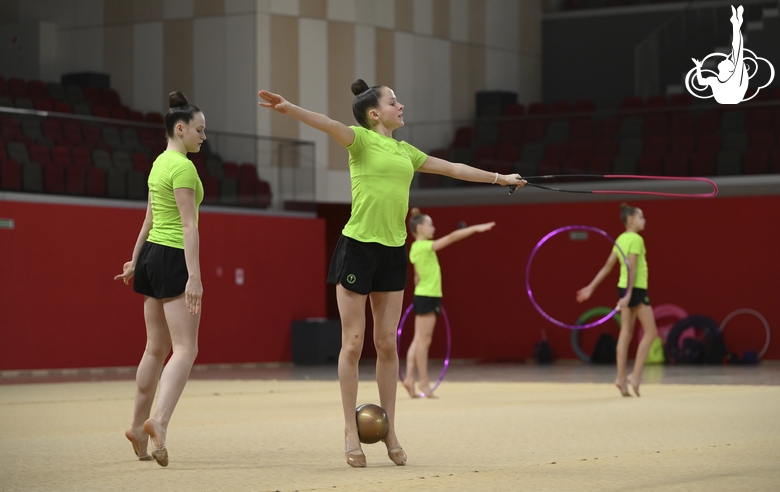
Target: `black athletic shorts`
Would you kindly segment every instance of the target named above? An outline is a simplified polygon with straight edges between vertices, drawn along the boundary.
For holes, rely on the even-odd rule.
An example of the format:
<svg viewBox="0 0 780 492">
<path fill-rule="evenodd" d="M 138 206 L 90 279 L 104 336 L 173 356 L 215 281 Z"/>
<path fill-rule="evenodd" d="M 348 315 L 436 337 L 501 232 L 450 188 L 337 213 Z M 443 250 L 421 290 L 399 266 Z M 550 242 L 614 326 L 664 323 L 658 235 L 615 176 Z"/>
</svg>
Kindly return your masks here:
<svg viewBox="0 0 780 492">
<path fill-rule="evenodd" d="M 633 288 L 632 293 L 628 306 L 633 307 L 637 306 L 641 303 L 648 305 L 651 305 L 649 297 L 646 289 Z M 626 290 L 625 288 L 618 288 L 618 294 L 620 300 L 624 297 Z"/>
<path fill-rule="evenodd" d="M 342 235 L 339 239 L 331 263 L 327 279 L 327 283 L 336 285 L 340 283 L 346 289 L 356 293 L 366 295 L 372 292 L 390 292 L 403 290 L 407 282 L 407 262 L 405 246 L 393 247 L 387 246 L 377 243 L 365 243 Z"/>
<path fill-rule="evenodd" d="M 441 309 L 441 298 L 437 297 L 419 296 L 415 295 L 413 299 L 414 308 L 415 314 L 420 315 L 433 312 L 437 317 L 440 313 Z"/>
<path fill-rule="evenodd" d="M 189 276 L 185 258 L 184 250 L 149 242 L 147 241 L 142 247 L 136 265 L 133 283 L 133 290 L 138 293 L 158 299 L 177 297 L 184 293 Z"/>
</svg>

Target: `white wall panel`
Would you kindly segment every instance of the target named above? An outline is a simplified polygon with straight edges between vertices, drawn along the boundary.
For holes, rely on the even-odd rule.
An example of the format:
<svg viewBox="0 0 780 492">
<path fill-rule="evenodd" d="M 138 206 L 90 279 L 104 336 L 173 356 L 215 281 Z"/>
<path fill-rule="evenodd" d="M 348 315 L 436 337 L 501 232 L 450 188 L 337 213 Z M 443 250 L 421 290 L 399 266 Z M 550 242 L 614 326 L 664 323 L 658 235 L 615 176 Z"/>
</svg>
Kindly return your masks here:
<svg viewBox="0 0 780 492">
<path fill-rule="evenodd" d="M 469 19 L 468 8 L 469 10 L 468 0 L 450 0 L 450 37 L 454 40 L 463 42 L 467 42 L 469 38 Z"/>
<path fill-rule="evenodd" d="M 392 29 L 395 27 L 395 0 L 375 0 L 373 5 L 374 23 L 377 27 Z"/>
<path fill-rule="evenodd" d="M 256 7 L 255 4 L 255 0 L 225 0 L 225 14 L 251 13 L 255 12 Z"/>
<path fill-rule="evenodd" d="M 306 109 L 328 115 L 328 83 L 327 79 L 328 67 L 328 22 L 324 20 L 308 19 L 299 19 L 299 83 L 300 99 L 297 103 Z M 318 180 L 324 179 L 328 164 L 328 150 L 331 143 L 328 135 L 300 122 L 299 131 L 300 139 L 315 142 L 315 164 Z"/>
<path fill-rule="evenodd" d="M 327 1 L 327 19 L 331 20 L 349 22 L 354 22 L 357 20 L 356 9 L 357 9 L 356 0 L 321 0 L 323 1 Z M 360 3 L 371 3 L 364 0 Z"/>
<path fill-rule="evenodd" d="M 486 7 L 486 40 L 487 46 L 497 48 L 514 51 L 518 50 L 519 16 L 519 2 L 512 0 L 487 0 Z"/>
<path fill-rule="evenodd" d="M 60 71 L 64 73 L 86 71 L 104 72 L 104 31 L 103 27 L 93 28 L 66 30 L 58 32 Z"/>
<path fill-rule="evenodd" d="M 255 14 L 255 66 L 256 70 L 255 75 L 255 85 L 257 90 L 264 89 L 271 89 L 270 84 L 270 15 L 259 12 Z M 265 108 L 255 107 L 255 133 L 259 135 L 271 135 L 271 111 Z M 259 101 L 255 90 L 256 102 Z"/>
<path fill-rule="evenodd" d="M 194 0 L 163 0 L 163 18 L 166 20 L 192 18 L 194 15 Z"/>
<path fill-rule="evenodd" d="M 298 0 L 270 0 L 270 12 L 274 14 L 281 15 L 285 15 L 296 16 L 300 15 L 300 11 L 299 4 Z"/>
<path fill-rule="evenodd" d="M 503 90 L 516 92 L 519 86 L 518 55 L 516 52 L 487 48 L 485 54 L 485 90 Z"/>
<path fill-rule="evenodd" d="M 225 16 L 226 30 L 225 75 L 224 98 L 225 102 L 224 106 L 226 122 L 225 127 L 227 131 L 247 134 L 253 134 L 255 129 L 254 118 L 258 100 L 257 93 L 259 89 L 255 82 L 255 18 L 253 14 Z"/>
<path fill-rule="evenodd" d="M 188 97 L 203 110 L 207 120 L 207 126 L 213 130 L 225 130 L 227 122 L 225 106 L 226 63 L 225 59 L 226 49 L 226 21 L 224 17 L 211 17 L 207 18 L 196 18 L 193 22 L 193 79 L 194 94 Z"/>
<path fill-rule="evenodd" d="M 166 109 L 164 105 L 165 99 L 164 89 L 163 50 L 163 22 L 152 22 L 150 23 L 139 23 L 134 25 L 133 42 L 133 94 L 132 107 L 143 112 L 162 112 Z"/>
<path fill-rule="evenodd" d="M 413 28 L 416 33 L 426 35 L 433 35 L 433 0 L 414 0 L 413 5 Z"/>
<path fill-rule="evenodd" d="M 371 86 L 382 82 L 376 80 L 376 67 L 377 63 L 376 54 L 376 30 L 373 26 L 357 25 L 355 29 L 355 79 L 362 78 Z M 385 63 L 392 63 L 392 61 L 385 61 Z"/>
</svg>

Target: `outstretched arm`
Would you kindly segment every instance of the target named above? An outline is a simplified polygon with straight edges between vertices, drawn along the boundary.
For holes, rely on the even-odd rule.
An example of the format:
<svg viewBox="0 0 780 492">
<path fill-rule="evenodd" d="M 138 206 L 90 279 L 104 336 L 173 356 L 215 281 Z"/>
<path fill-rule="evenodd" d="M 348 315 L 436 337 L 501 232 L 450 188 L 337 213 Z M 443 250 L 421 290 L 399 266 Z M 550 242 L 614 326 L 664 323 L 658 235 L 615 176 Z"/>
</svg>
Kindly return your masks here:
<svg viewBox="0 0 780 492">
<path fill-rule="evenodd" d="M 612 250 L 606 262 L 588 286 L 581 289 L 576 293 L 576 300 L 581 303 L 588 299 L 592 294 L 596 287 L 603 281 L 613 268 L 617 261 L 617 254 Z"/>
<path fill-rule="evenodd" d="M 258 94 L 264 100 L 258 103 L 260 106 L 274 110 L 282 114 L 288 115 L 316 129 L 324 132 L 331 136 L 334 140 L 342 146 L 346 147 L 352 144 L 354 140 L 354 131 L 349 127 L 340 122 L 334 120 L 325 115 L 304 109 L 289 102 L 279 95 L 262 89 Z"/>
<path fill-rule="evenodd" d="M 451 232 L 451 233 L 433 242 L 432 247 L 433 251 L 438 251 L 456 242 L 466 238 L 476 233 L 488 231 L 495 226 L 495 222 L 492 222 L 471 226 Z"/>
<path fill-rule="evenodd" d="M 498 184 L 502 186 L 511 185 L 521 187 L 527 183 L 519 174 L 502 175 L 494 172 L 490 172 L 459 163 L 452 163 L 446 160 L 430 156 L 428 156 L 425 162 L 419 169 L 419 171 L 428 173 L 445 175 L 460 180 L 473 182 Z"/>
</svg>

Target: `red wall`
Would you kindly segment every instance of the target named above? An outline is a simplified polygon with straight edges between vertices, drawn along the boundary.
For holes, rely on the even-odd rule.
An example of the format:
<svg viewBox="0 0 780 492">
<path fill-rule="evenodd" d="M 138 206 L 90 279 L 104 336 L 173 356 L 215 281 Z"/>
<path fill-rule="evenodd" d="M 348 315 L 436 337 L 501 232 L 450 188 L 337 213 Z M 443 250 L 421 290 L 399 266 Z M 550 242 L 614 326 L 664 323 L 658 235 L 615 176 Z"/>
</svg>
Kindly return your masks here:
<svg viewBox="0 0 780 492">
<path fill-rule="evenodd" d="M 475 235 L 438 253 L 443 273 L 444 305 L 451 319 L 453 336 L 452 358 L 505 359 L 530 359 L 534 342 L 541 340 L 543 329 L 556 356 L 563 358 L 576 358 L 570 343 L 570 331 L 549 323 L 532 307 L 525 290 L 526 261 L 537 242 L 551 230 L 568 225 L 587 225 L 601 228 L 614 238 L 624 230 L 619 219 L 619 202 L 576 203 L 426 208 L 421 211 L 432 216 L 438 238 L 455 229 L 461 219 L 470 225 L 490 221 L 498 222 L 492 231 Z M 643 235 L 648 251 L 650 299 L 654 305 L 674 303 L 693 314 L 703 314 L 720 323 L 733 310 L 751 307 L 764 315 L 777 335 L 780 324 L 780 262 L 778 258 L 780 231 L 777 220 L 780 196 L 702 199 L 630 201 L 643 209 L 647 222 Z M 616 304 L 617 267 L 601 285 L 591 300 L 582 305 L 575 303 L 575 291 L 588 284 L 606 260 L 611 246 L 603 237 L 591 234 L 586 241 L 571 242 L 564 233 L 548 241 L 538 252 L 531 269 L 532 288 L 537 301 L 553 318 L 572 323 L 590 307 Z M 760 351 L 766 341 L 764 326 L 753 316 L 741 315 L 731 320 L 724 334 L 728 349 L 739 354 L 748 349 Z M 603 328 L 617 335 L 617 325 L 611 322 L 581 334 L 581 347 L 589 354 Z M 439 321 L 430 356 L 443 358 L 445 342 L 443 326 Z M 780 359 L 780 341 L 773 339 L 764 359 Z M 411 340 L 412 320 L 404 328 L 403 351 Z M 406 292 L 405 307 L 411 300 L 413 288 L 410 282 Z"/>
<path fill-rule="evenodd" d="M 0 370 L 119 366 L 137 365 L 145 345 L 142 296 L 113 278 L 129 258 L 144 216 L 142 209 L 134 209 L 0 201 L 0 217 L 15 220 L 15 230 L 0 229 Z M 279 361 L 291 359 L 291 320 L 326 316 L 325 281 L 325 221 L 315 219 L 200 212 L 201 267 L 204 287 L 203 312 L 199 336 L 198 364 Z M 235 283 L 235 268 L 244 268 L 244 286 Z"/>
</svg>

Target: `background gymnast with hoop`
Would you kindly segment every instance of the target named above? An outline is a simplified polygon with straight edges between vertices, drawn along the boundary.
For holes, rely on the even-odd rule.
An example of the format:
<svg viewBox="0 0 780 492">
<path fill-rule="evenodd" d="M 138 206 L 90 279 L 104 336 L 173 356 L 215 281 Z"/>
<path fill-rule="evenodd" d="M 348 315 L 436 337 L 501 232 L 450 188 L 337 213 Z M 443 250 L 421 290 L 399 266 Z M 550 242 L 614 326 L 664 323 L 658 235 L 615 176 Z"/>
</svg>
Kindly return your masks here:
<svg viewBox="0 0 780 492">
<path fill-rule="evenodd" d="M 454 231 L 434 241 L 435 228 L 429 215 L 421 214 L 418 208 L 413 208 L 410 214 L 409 227 L 415 239 L 410 249 L 409 258 L 414 267 L 415 275 L 414 307 L 415 313 L 415 328 L 413 340 L 408 350 L 406 360 L 406 373 L 403 383 L 410 397 L 434 398 L 428 375 L 428 353 L 437 317 L 440 313 L 442 296 L 441 271 L 436 252 L 452 244 L 476 233 L 488 231 L 495 226 L 495 222 L 486 223 L 467 227 Z M 420 393 L 415 390 L 415 370 L 419 376 Z"/>
<path fill-rule="evenodd" d="M 639 389 L 643 367 L 651 344 L 658 334 L 647 290 L 648 284 L 648 270 L 644 240 L 638 233 L 644 230 L 646 222 L 641 209 L 622 203 L 620 207 L 622 220 L 627 230 L 615 240 L 616 244 L 604 265 L 588 286 L 577 291 L 576 300 L 581 303 L 588 299 L 596 288 L 610 272 L 619 258 L 621 249 L 627 257 L 628 267 L 620 261 L 620 276 L 618 284 L 619 301 L 617 305 L 621 316 L 621 328 L 617 345 L 617 376 L 615 383 L 623 396 L 630 396 L 627 386 L 630 384 L 636 396 L 640 396 Z M 626 377 L 628 349 L 634 330 L 635 322 L 638 318 L 645 332 L 639 344 L 632 373 Z"/>
</svg>

